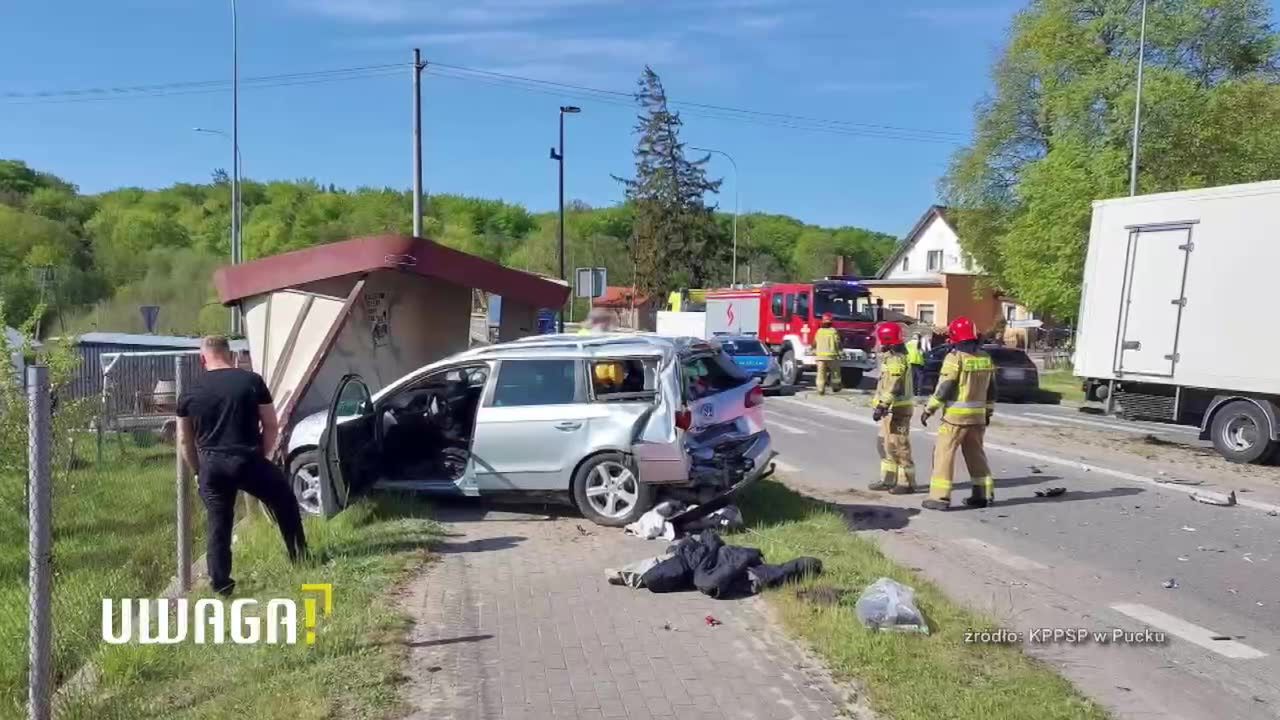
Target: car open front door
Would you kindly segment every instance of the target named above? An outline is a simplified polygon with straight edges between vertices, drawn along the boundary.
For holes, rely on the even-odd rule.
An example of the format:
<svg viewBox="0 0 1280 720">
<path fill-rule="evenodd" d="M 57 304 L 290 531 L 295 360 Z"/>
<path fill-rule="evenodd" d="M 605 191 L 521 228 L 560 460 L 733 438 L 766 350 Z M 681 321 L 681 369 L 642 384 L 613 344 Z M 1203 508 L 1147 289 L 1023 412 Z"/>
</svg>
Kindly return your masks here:
<svg viewBox="0 0 1280 720">
<path fill-rule="evenodd" d="M 347 507 L 352 498 L 373 481 L 369 460 L 377 450 L 377 418 L 368 388 L 359 375 L 348 374 L 342 378 L 335 393 L 328 412 L 325 429 L 319 440 L 320 506 L 324 517 L 331 517 Z"/>
</svg>

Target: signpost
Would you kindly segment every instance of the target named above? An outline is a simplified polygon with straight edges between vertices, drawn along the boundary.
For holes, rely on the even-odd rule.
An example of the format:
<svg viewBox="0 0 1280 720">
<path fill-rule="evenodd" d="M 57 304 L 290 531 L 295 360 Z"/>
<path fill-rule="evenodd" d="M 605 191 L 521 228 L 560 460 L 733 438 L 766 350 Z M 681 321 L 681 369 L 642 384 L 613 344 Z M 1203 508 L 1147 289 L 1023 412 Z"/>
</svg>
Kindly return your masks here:
<svg viewBox="0 0 1280 720">
<path fill-rule="evenodd" d="M 1008 323 L 1009 328 L 1039 328 L 1043 326 L 1043 321 L 1039 319 L 1029 319 L 1025 320 L 1015 320 Z"/>
<path fill-rule="evenodd" d="M 143 321 L 146 334 L 153 334 L 155 333 L 160 307 L 155 305 L 143 305 L 139 307 Z"/>
<path fill-rule="evenodd" d="M 607 286 L 607 269 L 603 267 L 577 268 L 575 272 L 575 298 L 595 298 L 603 295 Z"/>
</svg>

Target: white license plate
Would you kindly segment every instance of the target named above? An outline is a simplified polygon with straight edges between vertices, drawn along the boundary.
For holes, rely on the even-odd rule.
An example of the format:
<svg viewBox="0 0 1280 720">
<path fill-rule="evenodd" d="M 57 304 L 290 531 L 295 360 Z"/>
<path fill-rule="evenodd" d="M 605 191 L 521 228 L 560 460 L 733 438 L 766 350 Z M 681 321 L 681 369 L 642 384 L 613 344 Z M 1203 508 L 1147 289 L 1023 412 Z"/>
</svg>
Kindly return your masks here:
<svg viewBox="0 0 1280 720">
<path fill-rule="evenodd" d="M 1025 371 L 1021 369 L 1005 369 L 1003 375 L 1006 379 L 1013 380 L 1021 380 L 1026 378 Z"/>
</svg>

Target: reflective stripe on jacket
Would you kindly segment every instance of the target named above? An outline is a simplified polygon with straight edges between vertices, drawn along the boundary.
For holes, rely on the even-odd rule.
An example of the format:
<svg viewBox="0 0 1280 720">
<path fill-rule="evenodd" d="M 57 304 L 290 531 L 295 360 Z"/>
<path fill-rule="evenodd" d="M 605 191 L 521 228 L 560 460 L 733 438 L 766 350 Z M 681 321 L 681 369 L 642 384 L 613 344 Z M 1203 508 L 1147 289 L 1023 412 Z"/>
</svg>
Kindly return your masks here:
<svg viewBox="0 0 1280 720">
<path fill-rule="evenodd" d="M 920 346 L 919 340 L 915 340 L 907 345 L 907 360 L 910 365 L 924 365 L 925 361 L 924 354 Z"/>
<path fill-rule="evenodd" d="M 838 358 L 839 353 L 839 336 L 837 331 L 833 328 L 820 328 L 815 335 L 815 352 L 818 359 L 829 360 Z"/>
<path fill-rule="evenodd" d="M 879 378 L 874 398 L 873 404 L 891 408 L 897 415 L 904 411 L 909 414 L 913 406 L 913 380 L 905 354 L 890 352 L 882 355 Z"/>
<path fill-rule="evenodd" d="M 945 358 L 935 391 L 927 404 L 930 411 L 945 406 L 943 420 L 953 425 L 976 425 L 985 424 L 987 414 L 994 410 L 995 390 L 995 366 L 989 355 L 980 350 L 974 353 L 952 350 Z"/>
</svg>

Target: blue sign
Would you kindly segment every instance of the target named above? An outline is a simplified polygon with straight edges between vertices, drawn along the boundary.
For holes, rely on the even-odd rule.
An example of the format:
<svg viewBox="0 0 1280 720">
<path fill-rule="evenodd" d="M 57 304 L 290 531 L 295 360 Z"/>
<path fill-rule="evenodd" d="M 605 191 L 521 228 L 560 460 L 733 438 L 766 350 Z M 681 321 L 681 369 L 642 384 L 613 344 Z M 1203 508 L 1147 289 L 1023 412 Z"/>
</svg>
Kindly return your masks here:
<svg viewBox="0 0 1280 720">
<path fill-rule="evenodd" d="M 537 317 L 538 334 L 554 334 L 556 331 L 556 315 L 555 311 L 548 309 L 539 309 Z"/>
<path fill-rule="evenodd" d="M 488 314 L 487 323 L 489 327 L 499 327 L 501 324 L 501 312 L 502 300 L 501 296 L 495 295 L 490 297 L 488 308 Z"/>
</svg>

